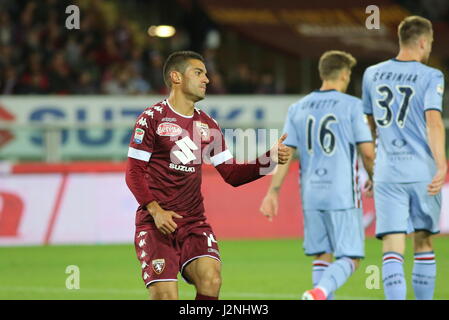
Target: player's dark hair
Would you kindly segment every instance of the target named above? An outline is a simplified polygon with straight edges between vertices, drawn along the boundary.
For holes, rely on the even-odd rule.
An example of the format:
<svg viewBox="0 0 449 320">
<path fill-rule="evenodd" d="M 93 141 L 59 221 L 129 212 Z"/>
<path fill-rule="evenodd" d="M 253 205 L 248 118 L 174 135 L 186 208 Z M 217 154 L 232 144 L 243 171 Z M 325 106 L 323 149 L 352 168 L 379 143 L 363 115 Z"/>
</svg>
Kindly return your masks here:
<svg viewBox="0 0 449 320">
<path fill-rule="evenodd" d="M 406 46 L 412 43 L 418 39 L 422 35 L 432 35 L 432 26 L 431 22 L 427 19 L 419 16 L 410 16 L 401 21 L 398 27 L 398 35 L 400 44 Z"/>
<path fill-rule="evenodd" d="M 177 51 L 169 55 L 164 64 L 163 69 L 163 74 L 165 83 L 170 89 L 171 87 L 170 72 L 175 71 L 182 73 L 184 73 L 187 67 L 188 60 L 192 59 L 201 60 L 204 64 L 204 58 L 198 53 L 191 51 Z"/>
<path fill-rule="evenodd" d="M 320 57 L 318 69 L 319 69 L 320 77 L 323 81 L 326 80 L 335 80 L 341 70 L 346 69 L 351 70 L 356 64 L 356 59 L 350 54 L 346 52 L 336 50 L 332 50 L 326 52 Z"/>
</svg>

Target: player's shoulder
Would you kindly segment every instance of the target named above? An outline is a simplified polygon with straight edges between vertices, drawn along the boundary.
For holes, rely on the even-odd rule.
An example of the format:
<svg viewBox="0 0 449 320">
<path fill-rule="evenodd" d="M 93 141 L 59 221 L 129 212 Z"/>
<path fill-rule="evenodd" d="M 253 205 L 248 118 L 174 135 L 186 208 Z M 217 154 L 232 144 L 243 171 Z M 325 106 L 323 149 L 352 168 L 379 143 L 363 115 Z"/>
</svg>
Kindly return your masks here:
<svg viewBox="0 0 449 320">
<path fill-rule="evenodd" d="M 440 70 L 436 68 L 420 63 L 419 66 L 420 64 L 421 69 L 425 71 L 426 72 L 428 76 L 433 77 L 444 78 L 443 72 Z"/>
<path fill-rule="evenodd" d="M 201 122 L 207 123 L 209 126 L 210 127 L 219 127 L 219 125 L 217 121 L 207 113 L 203 110 L 199 109 L 200 108 L 195 107 L 194 112 L 195 112 L 199 115 Z"/>
<path fill-rule="evenodd" d="M 156 103 L 144 109 L 140 116 L 141 117 L 151 121 L 158 120 L 159 120 L 166 114 L 168 106 L 166 100 L 164 100 Z"/>
<path fill-rule="evenodd" d="M 289 106 L 288 111 L 291 116 L 300 110 L 302 105 L 308 101 L 313 98 L 313 92 L 309 92 L 311 93 L 307 94 L 299 99 L 295 101 Z"/>
</svg>

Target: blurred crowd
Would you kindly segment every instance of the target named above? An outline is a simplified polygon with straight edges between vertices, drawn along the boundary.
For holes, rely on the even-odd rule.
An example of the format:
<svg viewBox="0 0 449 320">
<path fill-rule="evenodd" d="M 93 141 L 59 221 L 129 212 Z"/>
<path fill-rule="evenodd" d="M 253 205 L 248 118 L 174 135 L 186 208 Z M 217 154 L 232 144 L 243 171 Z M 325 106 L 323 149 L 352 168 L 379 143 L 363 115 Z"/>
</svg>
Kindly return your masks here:
<svg viewBox="0 0 449 320">
<path fill-rule="evenodd" d="M 116 3 L 97 0 L 90 1 L 42 0 L 19 1 L 13 0 L 0 0 L 0 94 L 163 94 L 167 93 L 162 74 L 162 67 L 166 55 L 175 50 L 190 49 L 189 36 L 181 27 L 173 39 L 163 41 L 148 36 L 144 30 L 145 26 L 141 26 L 124 14 L 120 13 Z M 218 94 L 235 93 L 276 93 L 273 76 L 267 73 L 256 78 L 247 65 L 241 64 L 228 74 L 229 78 L 223 79 L 216 61 L 216 48 L 205 46 L 201 52 L 205 58 L 211 82 L 208 87 L 208 93 Z M 72 4 L 77 4 L 81 11 L 80 30 L 68 30 L 65 26 L 67 16 L 66 7 Z"/>
</svg>

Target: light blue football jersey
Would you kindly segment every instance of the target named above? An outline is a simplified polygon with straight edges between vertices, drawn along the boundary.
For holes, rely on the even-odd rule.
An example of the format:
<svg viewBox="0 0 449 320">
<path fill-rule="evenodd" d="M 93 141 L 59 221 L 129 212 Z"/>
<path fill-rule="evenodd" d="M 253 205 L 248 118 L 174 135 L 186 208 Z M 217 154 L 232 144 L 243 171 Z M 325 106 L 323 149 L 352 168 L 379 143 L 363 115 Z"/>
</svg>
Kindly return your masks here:
<svg viewBox="0 0 449 320">
<path fill-rule="evenodd" d="M 299 154 L 300 162 L 300 177 L 302 201 L 304 210 L 340 210 L 360 207 L 360 189 L 358 185 L 357 166 L 357 143 L 372 141 L 370 130 L 364 118 L 361 99 L 333 90 L 317 91 L 309 94 L 297 102 L 290 106 L 283 132 L 289 134 L 283 144 L 296 148 Z"/>
<path fill-rule="evenodd" d="M 442 103 L 444 88 L 444 78 L 442 72 L 416 61 L 400 61 L 396 59 L 391 59 L 365 69 L 363 80 L 363 100 L 364 112 L 369 115 L 373 115 L 376 124 L 378 137 L 377 144 L 374 180 L 379 182 L 402 183 L 431 181 L 436 171 L 435 163 L 427 140 L 425 111 L 434 109 L 442 112 Z"/>
</svg>

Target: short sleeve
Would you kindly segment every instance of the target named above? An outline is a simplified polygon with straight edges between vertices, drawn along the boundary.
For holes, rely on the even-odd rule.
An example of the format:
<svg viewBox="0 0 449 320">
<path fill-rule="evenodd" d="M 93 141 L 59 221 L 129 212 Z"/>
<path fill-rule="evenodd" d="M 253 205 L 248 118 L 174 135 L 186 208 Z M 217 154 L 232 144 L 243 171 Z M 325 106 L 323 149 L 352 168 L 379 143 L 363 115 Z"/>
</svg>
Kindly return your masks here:
<svg viewBox="0 0 449 320">
<path fill-rule="evenodd" d="M 288 112 L 284 126 L 283 131 L 283 133 L 287 133 L 287 137 L 284 141 L 284 145 L 290 146 L 291 147 L 298 148 L 299 142 L 297 131 L 297 128 L 294 123 L 294 117 L 296 104 L 289 106 Z"/>
<path fill-rule="evenodd" d="M 368 76 L 368 70 L 365 70 L 363 77 L 362 86 L 362 93 L 363 113 L 364 113 L 368 115 L 373 115 L 370 87 Z"/>
<path fill-rule="evenodd" d="M 424 96 L 424 111 L 431 110 L 437 110 L 442 112 L 443 104 L 444 82 L 444 77 L 442 71 L 437 70 L 431 74 L 429 83 Z"/>
<path fill-rule="evenodd" d="M 148 162 L 150 159 L 154 149 L 155 141 L 155 127 L 156 127 L 155 123 L 153 110 L 150 108 L 146 110 L 138 117 L 133 130 L 129 146 L 128 153 L 128 157 Z"/>
<path fill-rule="evenodd" d="M 352 108 L 352 124 L 354 133 L 355 143 L 371 142 L 373 141 L 370 129 L 367 122 L 366 117 L 363 113 L 363 109 L 362 102 L 357 101 Z"/>
</svg>

